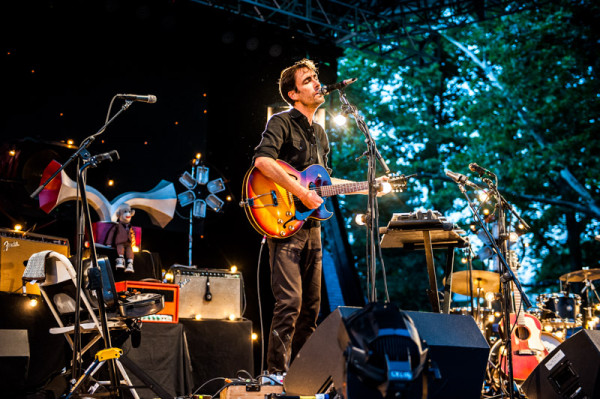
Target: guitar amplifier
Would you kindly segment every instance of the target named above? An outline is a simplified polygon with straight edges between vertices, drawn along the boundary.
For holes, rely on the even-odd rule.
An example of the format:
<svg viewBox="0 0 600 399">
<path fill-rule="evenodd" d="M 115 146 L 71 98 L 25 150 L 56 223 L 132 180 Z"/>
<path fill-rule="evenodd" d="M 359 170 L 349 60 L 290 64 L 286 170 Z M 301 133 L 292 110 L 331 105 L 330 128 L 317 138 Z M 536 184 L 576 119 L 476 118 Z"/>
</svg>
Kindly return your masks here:
<svg viewBox="0 0 600 399">
<path fill-rule="evenodd" d="M 182 266 L 174 266 L 170 269 L 174 276 L 174 283 L 180 286 L 180 318 L 220 319 L 238 319 L 242 317 L 243 289 L 243 280 L 240 272 L 234 272 L 224 269 L 198 269 Z"/>
<path fill-rule="evenodd" d="M 52 250 L 69 258 L 69 243 L 68 239 L 37 234 L 21 232 L 7 229 L 0 229 L 0 291 L 15 292 L 19 291 L 23 285 L 22 277 L 25 270 L 25 263 L 35 253 L 47 250 Z M 25 287 L 28 294 L 40 295 L 39 287 L 35 284 L 27 283 Z"/>
<path fill-rule="evenodd" d="M 139 318 L 142 322 L 165 323 L 171 323 L 176 324 L 179 320 L 179 310 L 180 288 L 177 284 L 169 284 L 153 282 L 135 281 L 125 280 L 127 281 L 115 282 L 116 292 L 131 291 L 135 290 L 141 293 L 154 293 L 163 295 L 164 299 L 164 308 L 157 313 Z"/>
</svg>

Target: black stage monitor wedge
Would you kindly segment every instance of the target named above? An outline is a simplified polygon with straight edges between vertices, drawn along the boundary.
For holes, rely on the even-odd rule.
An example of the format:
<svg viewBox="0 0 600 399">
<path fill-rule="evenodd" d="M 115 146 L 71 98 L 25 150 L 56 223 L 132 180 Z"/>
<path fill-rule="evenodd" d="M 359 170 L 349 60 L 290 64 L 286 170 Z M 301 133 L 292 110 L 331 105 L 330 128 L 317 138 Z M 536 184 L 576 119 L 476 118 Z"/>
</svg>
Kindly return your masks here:
<svg viewBox="0 0 600 399">
<path fill-rule="evenodd" d="M 484 380 L 489 351 L 489 345 L 472 317 L 468 315 L 447 314 L 423 312 L 406 311 L 416 326 L 420 336 L 428 345 L 431 359 L 439 369 L 441 376 L 441 380 L 429 379 L 428 399 L 480 399 Z"/>
<path fill-rule="evenodd" d="M 594 330 L 581 330 L 553 350 L 533 371 L 521 386 L 528 399 L 556 399 L 560 398 L 589 399 L 600 397 L 600 331 Z"/>
<path fill-rule="evenodd" d="M 420 338 L 426 342 L 431 362 L 438 368 L 441 378 L 437 380 L 428 376 L 428 398 L 447 399 L 480 399 L 489 351 L 489 346 L 472 317 L 468 316 L 420 312 L 404 311 L 412 320 L 418 331 Z M 348 386 L 348 397 L 360 397 L 350 392 L 356 381 L 350 381 L 346 365 L 345 346 L 349 341 L 347 323 L 349 318 L 362 308 L 350 307 L 339 307 L 325 319 L 300 351 L 292 363 L 284 381 L 284 390 L 291 395 L 304 395 L 321 393 L 331 385 L 335 387 Z"/>
</svg>

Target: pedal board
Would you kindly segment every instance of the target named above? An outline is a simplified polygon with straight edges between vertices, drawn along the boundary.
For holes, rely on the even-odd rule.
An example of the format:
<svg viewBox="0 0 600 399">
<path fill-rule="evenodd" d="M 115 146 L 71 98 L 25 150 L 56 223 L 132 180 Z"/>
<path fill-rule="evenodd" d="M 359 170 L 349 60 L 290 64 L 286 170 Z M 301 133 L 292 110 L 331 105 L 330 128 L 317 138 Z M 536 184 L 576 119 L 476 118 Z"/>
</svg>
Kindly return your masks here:
<svg viewBox="0 0 600 399">
<path fill-rule="evenodd" d="M 263 399 L 270 394 L 281 394 L 283 391 L 283 386 L 279 385 L 235 385 L 228 387 L 221 392 L 219 399 Z"/>
</svg>

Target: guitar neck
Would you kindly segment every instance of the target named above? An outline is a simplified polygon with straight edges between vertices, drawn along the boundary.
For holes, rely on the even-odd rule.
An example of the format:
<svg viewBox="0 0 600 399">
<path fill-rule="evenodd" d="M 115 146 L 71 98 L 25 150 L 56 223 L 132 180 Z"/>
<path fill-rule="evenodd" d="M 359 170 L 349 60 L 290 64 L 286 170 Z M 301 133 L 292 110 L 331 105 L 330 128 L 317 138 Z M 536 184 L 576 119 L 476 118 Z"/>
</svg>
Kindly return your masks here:
<svg viewBox="0 0 600 399">
<path fill-rule="evenodd" d="M 522 309 L 522 305 L 521 296 L 519 290 L 513 285 L 513 289 L 514 303 L 515 311 L 517 314 L 517 324 L 520 325 L 525 325 L 525 321 L 524 310 Z"/>
<path fill-rule="evenodd" d="M 317 187 L 316 190 L 320 195 L 322 197 L 327 197 L 354 192 L 363 191 L 368 189 L 368 182 L 352 182 L 350 183 L 346 183 L 331 185 Z"/>
<path fill-rule="evenodd" d="M 521 325 L 521 326 L 525 325 L 525 321 L 524 310 L 522 307 L 522 301 L 521 294 L 519 290 L 513 282 L 511 284 L 513 293 L 514 305 L 514 311 L 517 315 L 517 325 Z M 516 269 L 518 268 L 518 260 L 516 259 L 516 255 L 514 251 L 510 251 L 508 256 L 509 264 L 511 270 L 516 273 Z"/>
</svg>

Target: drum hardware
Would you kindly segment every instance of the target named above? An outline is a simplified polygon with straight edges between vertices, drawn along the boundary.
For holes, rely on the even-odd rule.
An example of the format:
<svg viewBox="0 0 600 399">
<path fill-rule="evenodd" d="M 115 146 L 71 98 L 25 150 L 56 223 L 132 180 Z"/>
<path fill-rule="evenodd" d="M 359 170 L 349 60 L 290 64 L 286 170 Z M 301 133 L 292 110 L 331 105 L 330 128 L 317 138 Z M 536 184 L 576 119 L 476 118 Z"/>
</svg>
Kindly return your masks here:
<svg viewBox="0 0 600 399">
<path fill-rule="evenodd" d="M 583 282 L 596 280 L 600 279 L 600 269 L 596 268 L 592 269 L 587 268 L 583 268 L 583 269 L 570 272 L 563 275 L 559 277 L 559 281 L 564 281 L 566 284 L 571 283 Z"/>
<path fill-rule="evenodd" d="M 592 281 L 600 279 L 600 269 L 596 268 L 592 269 L 585 267 L 583 269 L 570 272 L 559 277 L 560 283 L 564 282 L 568 289 L 570 283 L 583 283 L 584 285 L 580 292 L 581 296 L 585 295 L 586 302 L 589 306 L 584 309 L 583 320 L 579 319 L 577 327 L 582 326 L 587 329 L 594 329 L 598 323 L 599 319 L 593 314 L 595 309 L 600 305 L 600 297 Z M 599 303 L 594 304 L 595 300 Z"/>
<path fill-rule="evenodd" d="M 475 298 L 475 308 L 469 308 L 471 314 L 482 331 L 485 332 L 486 320 L 491 312 L 491 303 L 495 297 L 495 292 L 499 292 L 500 283 L 499 274 L 494 272 L 481 270 L 465 270 L 452 273 L 451 277 L 452 281 L 451 291 L 460 295 L 471 296 L 471 282 L 472 282 L 473 294 Z M 481 307 L 481 300 L 482 298 L 488 302 L 486 309 Z M 460 308 L 461 310 L 466 308 Z"/>
</svg>

